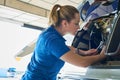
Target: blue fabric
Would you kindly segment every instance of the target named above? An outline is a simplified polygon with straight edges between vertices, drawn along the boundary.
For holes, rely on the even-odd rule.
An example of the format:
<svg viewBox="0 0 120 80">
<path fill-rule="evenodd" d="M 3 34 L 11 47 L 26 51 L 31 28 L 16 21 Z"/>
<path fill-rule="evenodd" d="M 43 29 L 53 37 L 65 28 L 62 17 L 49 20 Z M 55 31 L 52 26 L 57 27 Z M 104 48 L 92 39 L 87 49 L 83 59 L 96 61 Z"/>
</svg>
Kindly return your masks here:
<svg viewBox="0 0 120 80">
<path fill-rule="evenodd" d="M 89 1 L 88 1 L 84 3 L 80 11 L 80 16 L 83 21 L 85 20 L 86 14 L 87 11 L 90 6 Z"/>
<path fill-rule="evenodd" d="M 66 45 L 65 43 L 65 39 L 55 30 L 53 26 L 51 26 L 47 29 L 41 34 L 40 35 L 36 44 L 36 45 L 33 56 L 32 55 L 31 61 L 28 66 L 26 73 L 23 75 L 22 80 L 56 80 L 56 77 L 58 73 L 63 66 L 64 65 L 64 61 L 63 61 L 60 59 L 59 58 L 63 55 L 70 50 Z"/>
<path fill-rule="evenodd" d="M 97 8 L 100 4 L 101 3 L 96 3 L 98 4 L 91 5 L 88 9 L 86 13 L 86 19 L 88 17 L 91 12 Z"/>
<path fill-rule="evenodd" d="M 120 0 L 115 0 L 112 4 L 114 10 L 117 10 L 118 8 L 118 1 Z"/>
<path fill-rule="evenodd" d="M 99 12 L 96 12 L 96 13 L 92 13 L 92 11 L 96 10 L 101 5 L 100 3 L 94 4 L 93 5 L 90 5 L 90 7 L 87 9 L 87 11 L 86 11 L 86 16 L 85 16 L 84 20 L 86 20 L 91 15 L 96 18 L 100 17 L 101 15 L 98 14 Z M 110 5 L 109 6 L 112 6 L 113 9 L 113 11 L 117 10 L 117 7 L 118 7 L 118 0 L 116 0 Z M 111 13 L 111 11 L 105 10 L 105 9 L 107 9 L 106 6 L 104 10 L 106 13 Z M 85 7 L 83 6 L 83 8 Z M 100 12 L 101 10 L 99 10 Z M 103 14 L 105 14 L 103 13 Z M 110 9 L 109 9 L 110 10 Z M 92 13 L 92 14 L 91 13 Z"/>
<path fill-rule="evenodd" d="M 98 18 L 107 14 L 109 14 L 113 12 L 114 11 L 116 10 L 114 10 L 112 5 L 104 6 L 106 5 L 99 5 L 99 7 L 95 9 L 90 13 L 88 14 L 87 19 L 88 20 L 92 20 Z"/>
</svg>

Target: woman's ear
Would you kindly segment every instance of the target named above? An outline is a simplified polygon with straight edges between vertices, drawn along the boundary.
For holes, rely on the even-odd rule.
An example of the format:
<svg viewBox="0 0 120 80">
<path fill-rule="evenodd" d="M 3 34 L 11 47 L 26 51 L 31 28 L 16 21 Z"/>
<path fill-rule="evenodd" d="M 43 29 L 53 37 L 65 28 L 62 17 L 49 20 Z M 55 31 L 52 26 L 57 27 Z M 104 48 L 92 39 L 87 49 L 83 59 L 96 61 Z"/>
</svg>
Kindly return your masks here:
<svg viewBox="0 0 120 80">
<path fill-rule="evenodd" d="M 62 20 L 62 24 L 61 22 L 62 26 L 65 26 L 65 28 L 68 24 L 67 20 Z"/>
</svg>

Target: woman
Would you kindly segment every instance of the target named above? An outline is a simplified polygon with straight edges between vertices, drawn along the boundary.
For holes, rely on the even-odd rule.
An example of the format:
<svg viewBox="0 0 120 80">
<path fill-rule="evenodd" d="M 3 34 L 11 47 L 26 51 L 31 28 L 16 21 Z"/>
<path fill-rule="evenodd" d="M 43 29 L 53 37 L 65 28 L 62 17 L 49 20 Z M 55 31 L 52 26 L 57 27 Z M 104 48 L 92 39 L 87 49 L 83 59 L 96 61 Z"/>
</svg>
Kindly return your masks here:
<svg viewBox="0 0 120 80">
<path fill-rule="evenodd" d="M 67 46 L 65 43 L 65 38 L 64 40 L 63 36 L 69 33 L 75 35 L 79 27 L 80 18 L 78 10 L 74 7 L 69 5 L 61 6 L 57 4 L 56 4 L 51 11 L 49 19 L 50 26 L 42 33 L 40 35 L 36 44 L 33 55 L 29 64 L 28 65 L 27 69 L 24 75 L 23 75 L 21 80 L 56 80 L 56 77 L 60 70 L 63 66 L 65 62 L 71 63 L 71 64 L 82 67 L 86 67 L 104 58 L 105 58 L 104 51 L 104 50 L 98 55 L 88 56 L 84 57 L 74 53 L 79 52 L 74 50 L 76 49 L 70 46 Z M 96 52 L 96 49 L 92 49 L 87 51 L 81 51 L 85 54 L 92 54 Z"/>
</svg>

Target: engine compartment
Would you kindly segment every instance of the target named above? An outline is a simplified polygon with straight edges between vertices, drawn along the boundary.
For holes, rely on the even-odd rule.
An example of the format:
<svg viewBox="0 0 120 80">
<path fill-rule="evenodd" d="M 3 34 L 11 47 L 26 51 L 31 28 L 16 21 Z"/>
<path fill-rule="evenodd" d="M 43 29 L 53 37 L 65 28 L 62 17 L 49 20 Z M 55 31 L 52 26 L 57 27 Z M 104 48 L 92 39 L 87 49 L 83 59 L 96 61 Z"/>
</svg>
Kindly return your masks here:
<svg viewBox="0 0 120 80">
<path fill-rule="evenodd" d="M 76 35 L 73 40 L 72 45 L 73 46 L 76 48 L 86 50 L 93 48 L 98 48 L 99 52 L 101 51 L 102 47 L 102 45 L 106 45 L 106 51 L 105 55 L 107 56 L 106 59 L 103 60 L 89 67 L 99 67 L 103 66 L 101 67 L 110 66 L 120 66 L 120 40 L 119 36 L 120 32 L 119 29 L 120 31 L 120 12 L 118 15 L 115 11 L 115 13 L 111 13 L 107 15 L 105 15 L 96 19 L 92 20 L 90 24 L 89 25 L 88 29 L 86 30 L 81 29 Z M 84 41 L 85 41 L 86 39 L 86 43 L 82 41 Z M 101 46 L 101 41 L 103 42 Z M 101 37 L 98 37 L 99 36 Z M 83 39 L 84 37 L 84 40 Z"/>
</svg>

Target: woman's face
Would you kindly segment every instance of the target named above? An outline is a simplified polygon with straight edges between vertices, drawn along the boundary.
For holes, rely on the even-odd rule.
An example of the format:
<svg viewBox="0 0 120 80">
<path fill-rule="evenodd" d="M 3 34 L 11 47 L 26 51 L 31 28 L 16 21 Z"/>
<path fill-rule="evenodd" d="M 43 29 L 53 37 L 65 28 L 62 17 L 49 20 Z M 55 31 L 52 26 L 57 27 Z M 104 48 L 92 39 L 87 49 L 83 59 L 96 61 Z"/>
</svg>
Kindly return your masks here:
<svg viewBox="0 0 120 80">
<path fill-rule="evenodd" d="M 78 29 L 80 29 L 79 22 L 80 24 L 80 17 L 79 13 L 76 13 L 75 16 L 75 18 L 73 19 L 68 23 L 67 32 L 73 35 L 75 35 Z"/>
</svg>

